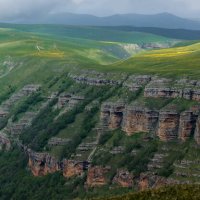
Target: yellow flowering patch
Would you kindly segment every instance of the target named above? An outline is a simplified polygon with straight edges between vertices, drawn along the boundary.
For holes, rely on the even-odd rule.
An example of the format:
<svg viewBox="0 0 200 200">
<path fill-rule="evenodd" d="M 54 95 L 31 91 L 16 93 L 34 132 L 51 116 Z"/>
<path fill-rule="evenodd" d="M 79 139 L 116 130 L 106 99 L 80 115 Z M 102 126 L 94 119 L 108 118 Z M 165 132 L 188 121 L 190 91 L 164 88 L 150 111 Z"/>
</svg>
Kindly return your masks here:
<svg viewBox="0 0 200 200">
<path fill-rule="evenodd" d="M 177 51 L 175 52 L 169 52 L 154 54 L 146 54 L 142 56 L 144 57 L 174 57 L 179 56 L 186 55 L 196 52 L 194 51 Z"/>
<path fill-rule="evenodd" d="M 63 58 L 65 54 L 64 52 L 60 51 L 41 51 L 36 53 L 33 55 L 41 57 L 56 58 Z"/>
</svg>

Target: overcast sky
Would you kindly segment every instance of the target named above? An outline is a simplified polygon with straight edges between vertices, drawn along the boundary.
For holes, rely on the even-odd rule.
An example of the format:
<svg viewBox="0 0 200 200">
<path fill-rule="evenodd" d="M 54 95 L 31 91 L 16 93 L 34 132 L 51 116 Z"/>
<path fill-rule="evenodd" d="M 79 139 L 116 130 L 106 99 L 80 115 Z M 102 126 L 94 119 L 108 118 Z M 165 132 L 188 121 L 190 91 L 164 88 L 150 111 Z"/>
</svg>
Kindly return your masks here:
<svg viewBox="0 0 200 200">
<path fill-rule="evenodd" d="M 5 19 L 22 17 L 31 16 L 39 16 L 44 15 L 47 13 L 65 12 L 95 14 L 93 15 L 103 16 L 120 13 L 133 13 L 150 14 L 164 12 L 169 12 L 175 14 L 179 16 L 191 18 L 200 18 L 199 14 L 200 12 L 200 0 L 0 0 L 0 20 Z"/>
</svg>

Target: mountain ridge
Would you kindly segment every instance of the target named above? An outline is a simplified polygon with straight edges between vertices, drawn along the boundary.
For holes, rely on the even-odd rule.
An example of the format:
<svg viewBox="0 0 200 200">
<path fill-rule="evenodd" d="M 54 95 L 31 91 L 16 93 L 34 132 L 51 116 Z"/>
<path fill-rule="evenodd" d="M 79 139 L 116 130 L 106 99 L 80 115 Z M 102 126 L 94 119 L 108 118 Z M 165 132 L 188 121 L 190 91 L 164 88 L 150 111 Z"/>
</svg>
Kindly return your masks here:
<svg viewBox="0 0 200 200">
<path fill-rule="evenodd" d="M 93 15 L 85 14 L 63 13 L 57 13 L 53 14 L 47 14 L 43 16 L 33 17 L 29 17 L 18 19 L 7 21 L 1 21 L 4 22 L 28 24 L 63 24 L 67 25 L 102 26 L 124 26 L 147 27 L 157 27 L 162 28 L 179 29 L 183 29 L 200 30 L 200 22 L 195 20 L 187 19 L 168 13 L 148 14 L 149 15 L 131 13 L 127 14 L 117 14 L 109 16 L 104 17 L 100 17 Z"/>
</svg>

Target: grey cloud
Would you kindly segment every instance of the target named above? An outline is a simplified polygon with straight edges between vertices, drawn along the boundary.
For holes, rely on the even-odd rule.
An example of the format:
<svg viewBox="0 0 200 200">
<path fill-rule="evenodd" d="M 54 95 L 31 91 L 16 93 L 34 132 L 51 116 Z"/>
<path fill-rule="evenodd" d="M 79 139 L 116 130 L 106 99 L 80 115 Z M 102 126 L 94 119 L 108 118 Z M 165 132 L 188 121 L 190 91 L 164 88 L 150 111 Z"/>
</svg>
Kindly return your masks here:
<svg viewBox="0 0 200 200">
<path fill-rule="evenodd" d="M 64 12 L 85 13 L 103 16 L 108 15 L 119 13 L 143 13 L 148 14 L 164 12 L 168 12 L 176 14 L 180 16 L 195 17 L 199 17 L 198 14 L 200 11 L 200 1 L 198 0 L 145 0 L 0 0 L 0 20 L 4 19 L 22 17 L 36 17 L 44 15 L 47 13 Z"/>
</svg>

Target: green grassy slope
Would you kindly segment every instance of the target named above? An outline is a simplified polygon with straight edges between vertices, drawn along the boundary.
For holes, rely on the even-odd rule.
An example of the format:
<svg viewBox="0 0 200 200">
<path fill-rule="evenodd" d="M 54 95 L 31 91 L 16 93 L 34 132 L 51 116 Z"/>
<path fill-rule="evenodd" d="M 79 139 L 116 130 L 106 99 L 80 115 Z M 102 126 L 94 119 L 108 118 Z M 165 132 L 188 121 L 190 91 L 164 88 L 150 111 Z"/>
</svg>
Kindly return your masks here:
<svg viewBox="0 0 200 200">
<path fill-rule="evenodd" d="M 123 42 L 139 42 L 169 41 L 168 39 L 153 35 L 137 33 L 129 34 L 118 31 L 105 31 L 104 29 L 96 28 L 82 27 L 48 26 L 32 25 L 34 26 L 22 25 L 9 25 L 10 28 L 0 28 L 0 52 L 1 56 L 0 59 L 1 94 L 4 90 L 5 86 L 11 84 L 15 85 L 19 84 L 23 84 L 28 81 L 35 80 L 32 82 L 43 81 L 49 77 L 71 69 L 75 67 L 91 68 L 95 66 L 96 70 L 102 66 L 117 62 L 122 59 L 126 59 L 135 52 L 134 47 L 124 47 L 125 43 Z M 119 40 L 121 42 L 108 42 L 113 40 L 115 41 Z M 103 40 L 107 40 L 107 42 L 97 40 Z M 29 30 L 31 32 L 24 32 Z M 3 77 L 7 74 L 6 78 Z"/>
<path fill-rule="evenodd" d="M 102 66 L 98 69 L 104 70 L 121 71 L 130 73 L 145 74 L 156 74 L 158 75 L 175 77 L 180 76 L 187 76 L 191 77 L 196 78 L 200 77 L 200 43 L 196 43 L 191 45 L 181 47 L 177 47 L 166 49 L 149 51 L 142 53 L 136 55 L 129 59 L 124 61 L 120 61 L 114 64 L 107 66 Z"/>
<path fill-rule="evenodd" d="M 1 93 L 3 93 L 5 88 L 10 84 L 15 86 L 24 84 L 27 82 L 44 82 L 47 78 L 58 75 L 75 67 L 99 64 L 107 64 L 121 59 L 124 55 L 129 56 L 127 52 L 117 44 L 102 43 L 97 41 L 68 38 L 64 40 L 53 38 L 49 36 L 38 35 L 17 31 L 13 29 L 0 29 L 0 77 Z M 114 50 L 106 51 L 106 48 Z"/>
</svg>

